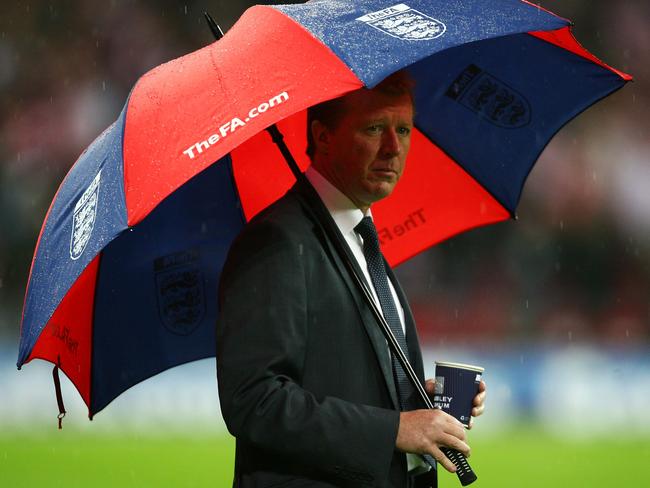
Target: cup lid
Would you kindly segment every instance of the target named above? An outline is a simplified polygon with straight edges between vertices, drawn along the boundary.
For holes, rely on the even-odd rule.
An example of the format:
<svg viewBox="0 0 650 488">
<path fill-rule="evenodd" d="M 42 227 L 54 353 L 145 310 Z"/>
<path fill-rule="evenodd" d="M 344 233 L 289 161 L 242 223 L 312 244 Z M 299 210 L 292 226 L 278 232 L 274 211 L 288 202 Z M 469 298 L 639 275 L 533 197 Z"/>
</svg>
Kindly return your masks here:
<svg viewBox="0 0 650 488">
<path fill-rule="evenodd" d="M 462 363 L 451 362 L 441 361 L 435 361 L 435 366 L 442 366 L 456 368 L 464 369 L 483 373 L 484 371 L 483 367 Z"/>
</svg>

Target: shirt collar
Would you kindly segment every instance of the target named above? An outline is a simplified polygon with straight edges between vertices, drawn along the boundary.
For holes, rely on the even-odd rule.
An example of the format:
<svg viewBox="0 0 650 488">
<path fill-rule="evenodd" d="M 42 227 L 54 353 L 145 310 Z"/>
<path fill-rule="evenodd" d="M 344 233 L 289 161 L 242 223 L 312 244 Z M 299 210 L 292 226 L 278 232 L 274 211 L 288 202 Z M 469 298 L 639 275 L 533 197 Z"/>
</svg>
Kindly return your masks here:
<svg viewBox="0 0 650 488">
<path fill-rule="evenodd" d="M 311 166 L 306 170 L 305 175 L 316 191 L 325 205 L 342 234 L 345 235 L 353 231 L 356 226 L 360 223 L 364 216 L 373 217 L 369 208 L 366 215 L 344 194 L 315 169 Z"/>
</svg>

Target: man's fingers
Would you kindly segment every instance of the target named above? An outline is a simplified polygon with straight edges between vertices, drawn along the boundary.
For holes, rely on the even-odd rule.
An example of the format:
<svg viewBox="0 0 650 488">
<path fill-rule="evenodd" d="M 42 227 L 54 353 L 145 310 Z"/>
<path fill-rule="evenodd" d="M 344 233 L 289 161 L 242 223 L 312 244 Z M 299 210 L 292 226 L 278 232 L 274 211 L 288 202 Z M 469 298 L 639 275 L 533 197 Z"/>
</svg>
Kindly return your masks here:
<svg viewBox="0 0 650 488">
<path fill-rule="evenodd" d="M 473 405 L 475 406 L 479 406 L 483 404 L 485 402 L 486 392 L 481 392 L 476 395 L 473 400 Z"/>
<path fill-rule="evenodd" d="M 473 405 L 478 406 L 484 403 L 486 395 L 486 385 L 484 381 L 479 382 L 478 394 L 474 397 L 473 401 Z"/>
<path fill-rule="evenodd" d="M 460 424 L 451 424 L 445 428 L 445 433 L 461 441 L 466 441 L 466 430 L 463 425 L 459 423 Z"/>
<path fill-rule="evenodd" d="M 482 393 L 478 393 L 473 399 L 473 405 L 475 406 L 479 406 L 484 403 L 486 394 L 485 392 L 480 392 Z"/>
<path fill-rule="evenodd" d="M 433 446 L 430 453 L 446 470 L 452 473 L 456 472 L 457 468 L 450 459 L 446 457 L 440 448 Z M 460 452 L 466 457 L 470 457 L 471 452 L 468 445 L 451 436 L 445 441 L 445 446 Z"/>
<path fill-rule="evenodd" d="M 458 427 L 462 428 L 463 424 L 458 420 L 456 418 L 440 409 L 435 409 L 430 411 L 434 412 L 436 418 L 449 424 Z"/>
<path fill-rule="evenodd" d="M 477 417 L 481 415 L 484 411 L 485 406 L 484 406 L 486 395 L 486 385 L 484 381 L 479 382 L 479 389 L 477 394 L 474 398 L 472 403 L 473 407 L 471 413 L 472 417 Z"/>
<path fill-rule="evenodd" d="M 440 410 L 421 410 L 400 412 L 400 422 L 396 442 L 396 446 L 400 451 L 416 453 L 427 453 L 431 455 L 445 467 L 449 472 L 455 472 L 456 469 L 451 461 L 445 457 L 440 448 L 445 447 L 459 451 L 468 457 L 470 453 L 470 449 L 466 441 L 466 430 L 462 423 L 448 414 Z"/>
<path fill-rule="evenodd" d="M 471 450 L 468 444 L 454 436 L 448 436 L 443 439 L 443 445 L 450 448 L 454 449 L 460 452 L 466 456 L 464 457 L 469 457 L 471 453 Z"/>
<path fill-rule="evenodd" d="M 457 469 L 455 465 L 448 459 L 440 449 L 434 446 L 434 447 L 430 453 L 436 460 L 439 463 L 448 471 L 451 473 L 455 473 Z"/>
</svg>

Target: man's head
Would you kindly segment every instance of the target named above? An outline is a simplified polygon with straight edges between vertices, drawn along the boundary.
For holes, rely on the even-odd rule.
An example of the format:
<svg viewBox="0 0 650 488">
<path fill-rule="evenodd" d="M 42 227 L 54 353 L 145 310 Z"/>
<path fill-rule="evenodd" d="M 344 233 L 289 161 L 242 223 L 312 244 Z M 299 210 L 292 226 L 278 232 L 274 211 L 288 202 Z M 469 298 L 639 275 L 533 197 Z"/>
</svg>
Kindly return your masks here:
<svg viewBox="0 0 650 488">
<path fill-rule="evenodd" d="M 406 74 L 400 72 L 389 77 L 372 90 L 362 88 L 337 99 L 310 108 L 308 112 L 308 153 L 314 167 L 364 211 L 373 203 L 391 194 L 403 172 L 406 158 L 410 145 L 410 136 L 413 126 L 413 101 L 411 91 L 412 83 Z"/>
</svg>

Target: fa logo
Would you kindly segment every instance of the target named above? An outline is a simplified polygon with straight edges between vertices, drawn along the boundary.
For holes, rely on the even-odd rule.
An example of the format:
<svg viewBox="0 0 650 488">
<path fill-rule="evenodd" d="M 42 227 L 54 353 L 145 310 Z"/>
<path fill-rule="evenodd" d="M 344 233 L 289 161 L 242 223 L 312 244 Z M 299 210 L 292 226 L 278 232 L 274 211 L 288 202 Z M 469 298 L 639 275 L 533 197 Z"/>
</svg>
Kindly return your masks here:
<svg viewBox="0 0 650 488">
<path fill-rule="evenodd" d="M 445 24 L 414 9 L 405 4 L 399 4 L 376 12 L 370 13 L 356 19 L 363 22 L 380 31 L 393 37 L 408 41 L 432 40 L 443 35 L 446 30 Z"/>
<path fill-rule="evenodd" d="M 99 194 L 99 190 L 101 177 L 101 169 L 81 196 L 74 207 L 72 229 L 70 247 L 70 256 L 72 260 L 78 259 L 83 253 L 90 239 L 95 224 Z"/>
</svg>

